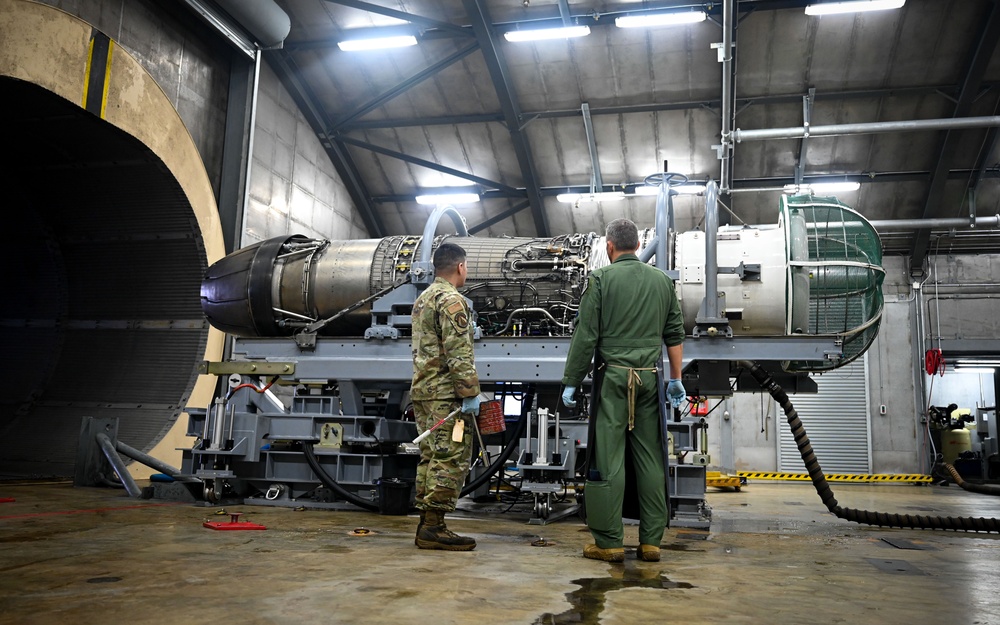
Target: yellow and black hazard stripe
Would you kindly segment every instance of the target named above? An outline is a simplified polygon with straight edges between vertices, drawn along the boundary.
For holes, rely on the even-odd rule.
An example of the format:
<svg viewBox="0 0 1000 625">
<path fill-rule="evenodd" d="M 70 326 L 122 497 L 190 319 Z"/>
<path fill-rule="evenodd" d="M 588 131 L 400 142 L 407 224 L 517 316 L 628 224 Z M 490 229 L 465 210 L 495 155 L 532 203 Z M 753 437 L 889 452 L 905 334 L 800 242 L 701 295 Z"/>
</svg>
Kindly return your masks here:
<svg viewBox="0 0 1000 625">
<path fill-rule="evenodd" d="M 879 483 L 895 482 L 902 483 L 933 483 L 931 476 L 922 474 L 824 474 L 828 482 Z M 810 481 L 811 479 L 807 473 L 787 473 L 767 472 L 737 471 L 738 476 L 748 479 L 783 481 Z"/>
<path fill-rule="evenodd" d="M 105 115 L 113 47 L 113 41 L 106 35 L 95 29 L 92 33 L 89 45 L 83 94 L 82 105 L 87 111 L 104 119 Z"/>
</svg>

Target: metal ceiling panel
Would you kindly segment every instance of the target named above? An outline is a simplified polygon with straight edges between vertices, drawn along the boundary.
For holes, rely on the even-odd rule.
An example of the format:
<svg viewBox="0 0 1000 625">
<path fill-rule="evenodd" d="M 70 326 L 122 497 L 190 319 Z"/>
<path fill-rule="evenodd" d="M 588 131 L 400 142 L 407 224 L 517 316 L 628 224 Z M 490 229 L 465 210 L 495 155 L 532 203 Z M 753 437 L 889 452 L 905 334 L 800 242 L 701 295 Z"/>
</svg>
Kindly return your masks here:
<svg viewBox="0 0 1000 625">
<path fill-rule="evenodd" d="M 506 85 L 496 82 L 482 53 L 476 50 L 413 85 L 406 82 L 473 42 L 473 38 L 422 25 L 420 45 L 402 51 L 349 54 L 336 49 L 335 41 L 346 29 L 400 23 L 390 15 L 404 13 L 472 30 L 467 7 L 480 6 L 491 16 L 495 31 L 560 18 L 558 2 L 539 0 L 526 4 L 485 0 L 471 6 L 459 0 L 426 0 L 373 4 L 358 1 L 279 0 L 292 19 L 292 31 L 286 43 L 327 117 L 335 122 L 376 103 L 341 130 L 344 136 L 523 191 L 525 159 L 509 131 L 521 129 L 531 155 L 530 175 L 545 196 L 542 208 L 553 232 L 603 229 L 604 222 L 616 215 L 635 216 L 641 225 L 648 225 L 642 199 L 627 200 L 621 207 L 564 204 L 547 195 L 559 188 L 590 186 L 592 167 L 580 108 L 590 105 L 600 170 L 606 185 L 637 182 L 669 161 L 671 170 L 718 179 L 720 162 L 713 147 L 720 142 L 722 66 L 712 45 L 722 40 L 720 6 L 712 6 L 712 20 L 680 28 L 620 29 L 613 27 L 614 14 L 637 6 L 571 2 L 572 18 L 592 26 L 589 37 L 516 45 L 497 38 L 518 119 L 503 124 Z M 990 0 L 909 0 L 902 10 L 817 18 L 804 15 L 804 2 L 737 0 L 735 68 L 736 129 L 799 127 L 803 121 L 802 95 L 815 88 L 812 125 L 950 118 L 981 26 L 994 2 Z M 843 175 L 866 181 L 861 191 L 842 197 L 873 220 L 921 216 L 942 131 L 809 138 L 803 175 Z M 427 212 L 409 199 L 422 188 L 460 182 L 442 171 L 350 145 L 346 148 L 390 233 L 420 231 Z M 1000 208 L 997 149 L 986 129 L 961 132 L 938 215 L 968 215 L 968 188 L 977 185 L 976 210 L 991 215 Z M 734 146 L 733 187 L 778 187 L 793 180 L 802 145 L 800 139 L 743 142 Z M 470 225 L 494 219 L 484 232 L 531 236 L 539 225 L 528 208 L 498 219 L 520 200 L 488 197 L 476 208 L 465 209 Z M 770 223 L 775 218 L 778 194 L 772 191 L 722 197 L 741 219 L 750 223 Z M 984 87 L 968 114 L 982 116 L 997 114 L 1000 60 L 991 57 L 983 74 Z M 678 201 L 678 215 L 698 223 L 699 199 Z M 978 234 L 965 249 L 979 249 L 993 240 Z M 487 195 L 511 195 L 479 184 Z M 663 0 L 664 7 L 689 4 Z M 378 97 L 399 90 L 383 102 Z"/>
</svg>

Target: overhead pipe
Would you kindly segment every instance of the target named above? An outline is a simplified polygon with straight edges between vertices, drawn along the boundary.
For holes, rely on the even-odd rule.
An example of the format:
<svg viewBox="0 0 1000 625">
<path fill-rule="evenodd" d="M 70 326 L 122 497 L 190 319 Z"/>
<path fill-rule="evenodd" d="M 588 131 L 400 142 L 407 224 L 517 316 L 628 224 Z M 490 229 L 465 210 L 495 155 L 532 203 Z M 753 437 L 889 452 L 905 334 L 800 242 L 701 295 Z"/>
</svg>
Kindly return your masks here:
<svg viewBox="0 0 1000 625">
<path fill-rule="evenodd" d="M 253 36 L 264 49 L 280 48 L 290 31 L 291 24 L 288 14 L 273 0 L 215 0 L 219 5 Z"/>
<path fill-rule="evenodd" d="M 734 4 L 733 0 L 724 0 L 723 7 L 723 35 L 722 48 L 719 53 L 719 59 L 722 63 L 722 95 L 721 99 L 722 117 L 721 143 L 718 156 L 721 161 L 720 184 L 720 192 L 729 193 L 731 186 L 731 165 L 733 144 L 732 129 L 732 99 L 733 83 L 732 76 L 733 22 Z"/>
<path fill-rule="evenodd" d="M 665 272 L 672 268 L 672 259 L 668 252 L 669 237 L 673 223 L 673 208 L 671 191 L 666 181 L 662 181 L 660 190 L 657 196 L 655 219 L 656 236 L 654 240 L 655 246 L 656 267 Z"/>
<path fill-rule="evenodd" d="M 987 229 L 994 228 L 1000 228 L 1000 214 L 991 216 L 968 218 L 939 218 L 917 219 L 883 220 L 873 220 L 868 222 L 879 231 L 909 230 L 937 228 L 968 228 L 973 229 L 982 227 Z"/>
<path fill-rule="evenodd" d="M 603 180 L 598 159 L 596 143 L 590 111 L 589 104 L 585 102 L 581 107 L 590 156 L 592 163 L 592 173 L 593 189 L 599 192 L 603 190 Z"/>
<path fill-rule="evenodd" d="M 709 181 L 706 187 L 705 244 L 705 286 L 704 313 L 707 323 L 715 323 L 719 317 L 718 286 L 718 267 L 717 248 L 719 221 L 717 202 L 718 190 L 715 181 Z"/>
<path fill-rule="evenodd" d="M 736 142 L 776 139 L 783 139 L 828 136 L 933 130 L 947 130 L 990 127 L 1000 126 L 1000 116 L 986 116 L 982 117 L 974 117 L 863 123 L 826 125 L 827 126 L 793 127 L 751 130 L 736 129 L 733 133 Z"/>
<path fill-rule="evenodd" d="M 432 246 L 438 225 L 442 217 L 446 215 L 450 217 L 455 226 L 459 236 L 468 237 L 469 233 L 464 219 L 452 205 L 437 205 L 425 225 L 420 246 L 419 267 L 414 267 L 415 273 L 418 269 L 427 273 L 414 278 L 423 278 L 431 274 Z"/>
<path fill-rule="evenodd" d="M 976 217 L 972 219 L 966 218 L 940 218 L 885 220 L 872 220 L 867 223 L 879 232 L 897 231 L 908 231 L 925 229 L 960 228 L 975 229 L 981 227 L 988 229 L 1000 228 L 1000 214 L 990 216 Z M 848 228 L 855 227 L 855 223 L 831 222 L 824 225 L 826 226 L 834 225 Z"/>
</svg>

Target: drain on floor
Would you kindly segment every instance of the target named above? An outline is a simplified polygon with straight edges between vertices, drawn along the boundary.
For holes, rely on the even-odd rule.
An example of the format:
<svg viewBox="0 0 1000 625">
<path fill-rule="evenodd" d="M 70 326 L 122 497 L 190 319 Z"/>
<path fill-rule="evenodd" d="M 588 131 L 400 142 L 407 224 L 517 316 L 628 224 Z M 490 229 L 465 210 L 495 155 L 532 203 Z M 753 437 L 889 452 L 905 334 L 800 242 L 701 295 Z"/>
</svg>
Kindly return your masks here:
<svg viewBox="0 0 1000 625">
<path fill-rule="evenodd" d="M 881 571 L 892 574 L 915 575 L 924 575 L 925 573 L 910 563 L 904 560 L 898 560 L 874 558 L 866 558 L 866 561 Z"/>
<path fill-rule="evenodd" d="M 377 534 L 378 532 L 362 527 L 358 527 L 347 533 L 348 535 L 362 537 L 367 536 L 371 536 Z"/>
<path fill-rule="evenodd" d="M 694 588 L 693 584 L 672 581 L 656 570 L 627 566 L 623 569 L 620 565 L 613 566 L 612 577 L 576 579 L 570 583 L 580 585 L 579 589 L 566 595 L 572 607 L 568 610 L 559 614 L 545 613 L 536 620 L 533 625 L 554 625 L 588 623 L 599 623 L 605 605 L 607 593 L 627 588 L 674 589 L 689 589 Z"/>
</svg>

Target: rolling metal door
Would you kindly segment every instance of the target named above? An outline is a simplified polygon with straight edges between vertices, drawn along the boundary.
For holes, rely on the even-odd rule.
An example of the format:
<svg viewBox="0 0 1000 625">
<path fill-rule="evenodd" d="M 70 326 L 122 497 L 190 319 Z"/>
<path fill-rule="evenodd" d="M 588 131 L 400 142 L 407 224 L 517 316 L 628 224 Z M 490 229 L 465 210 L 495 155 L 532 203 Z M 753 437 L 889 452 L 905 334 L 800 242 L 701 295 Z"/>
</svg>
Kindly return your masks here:
<svg viewBox="0 0 1000 625">
<path fill-rule="evenodd" d="M 813 377 L 818 386 L 818 394 L 793 394 L 792 401 L 804 426 L 819 462 L 825 473 L 871 473 L 871 453 L 867 363 L 867 354 L 853 362 L 835 370 Z M 779 429 L 779 472 L 806 473 L 805 468 L 783 413 L 778 407 L 776 418 Z"/>
</svg>

